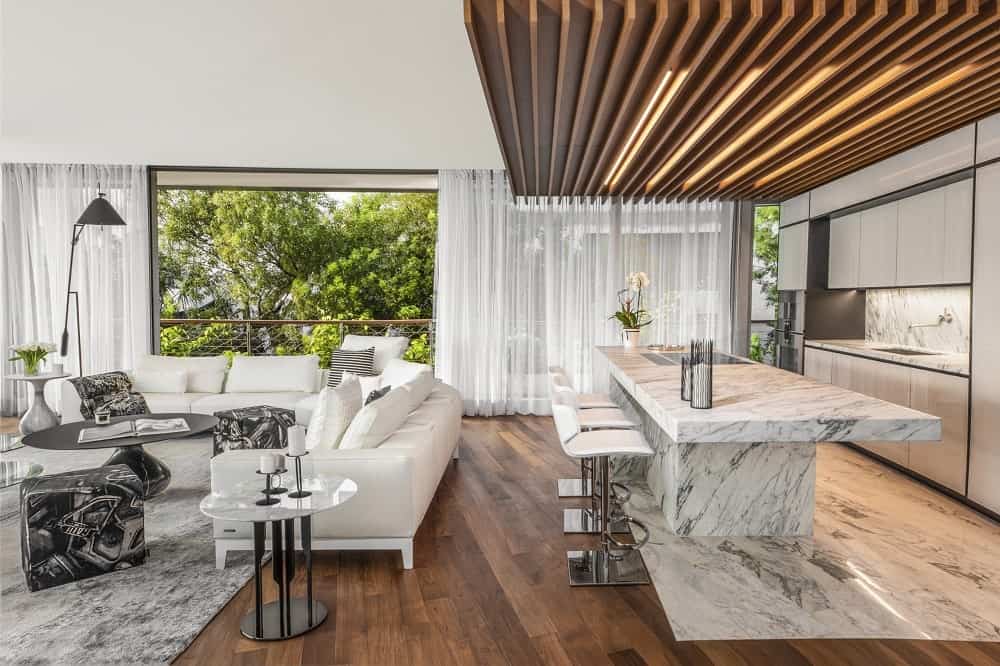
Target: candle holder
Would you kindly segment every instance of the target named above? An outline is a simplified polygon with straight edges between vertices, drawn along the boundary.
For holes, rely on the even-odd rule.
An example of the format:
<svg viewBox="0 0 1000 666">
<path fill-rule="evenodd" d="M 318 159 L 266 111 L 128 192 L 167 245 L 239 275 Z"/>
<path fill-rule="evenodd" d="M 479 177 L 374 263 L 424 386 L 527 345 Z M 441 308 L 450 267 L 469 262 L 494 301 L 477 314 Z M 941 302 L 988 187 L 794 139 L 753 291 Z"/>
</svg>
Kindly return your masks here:
<svg viewBox="0 0 1000 666">
<path fill-rule="evenodd" d="M 687 355 L 681 357 L 681 399 L 688 402 L 691 402 L 691 365 Z"/>
<path fill-rule="evenodd" d="M 713 402 L 713 374 L 714 340 L 706 339 L 692 344 L 692 361 L 690 369 L 690 391 L 691 407 L 697 409 L 711 409 Z"/>
<path fill-rule="evenodd" d="M 256 473 L 265 476 L 265 487 L 261 492 L 266 496 L 255 503 L 260 506 L 267 506 L 279 503 L 281 500 L 274 496 L 288 492 L 287 488 L 281 487 L 280 485 L 276 487 L 272 487 L 272 477 L 279 476 L 287 471 L 287 469 L 281 469 L 274 472 L 263 472 L 257 469 Z"/>
<path fill-rule="evenodd" d="M 308 455 L 309 451 L 304 451 L 302 454 L 296 455 L 288 453 L 286 457 L 292 457 L 295 461 L 296 492 L 295 490 L 287 495 L 291 498 L 299 499 L 311 496 L 311 491 L 302 491 L 302 484 L 301 458 Z"/>
</svg>

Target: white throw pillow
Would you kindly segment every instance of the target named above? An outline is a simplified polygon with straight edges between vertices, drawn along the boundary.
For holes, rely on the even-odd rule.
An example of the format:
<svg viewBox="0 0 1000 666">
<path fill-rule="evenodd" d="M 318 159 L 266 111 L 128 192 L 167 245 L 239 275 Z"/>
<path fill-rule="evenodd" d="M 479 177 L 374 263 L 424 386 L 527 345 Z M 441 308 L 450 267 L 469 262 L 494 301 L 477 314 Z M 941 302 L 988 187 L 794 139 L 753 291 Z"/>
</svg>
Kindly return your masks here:
<svg viewBox="0 0 1000 666">
<path fill-rule="evenodd" d="M 417 409 L 429 395 L 433 389 L 435 381 L 432 370 L 429 365 L 404 361 L 400 359 L 392 359 L 388 364 L 380 379 L 380 387 L 390 386 L 394 387 L 405 386 L 409 391 L 409 411 L 411 412 Z"/>
<path fill-rule="evenodd" d="M 300 356 L 235 356 L 227 378 L 225 389 L 225 393 L 271 392 L 295 391 L 300 392 L 315 392 L 319 358 L 315 355 L 302 355 Z"/>
<path fill-rule="evenodd" d="M 409 413 L 409 391 L 404 386 L 391 390 L 383 397 L 363 407 L 354 418 L 341 440 L 339 449 L 363 449 L 376 448 L 403 425 Z"/>
<path fill-rule="evenodd" d="M 346 335 L 341 345 L 342 350 L 363 350 L 371 347 L 375 348 L 374 370 L 380 374 L 385 368 L 390 360 L 402 357 L 409 345 L 409 339 L 404 336 L 387 337 L 383 336 L 372 336 Z"/>
<path fill-rule="evenodd" d="M 133 390 L 140 393 L 185 393 L 188 380 L 186 371 L 174 371 L 143 369 L 138 369 L 133 374 Z"/>
<path fill-rule="evenodd" d="M 137 373 L 147 370 L 153 371 L 186 372 L 187 376 L 187 384 L 184 390 L 178 392 L 221 393 L 229 361 L 227 357 L 223 355 L 211 357 L 177 357 L 145 354 L 136 357 L 135 369 Z"/>
<path fill-rule="evenodd" d="M 328 450 L 337 448 L 344 433 L 362 407 L 361 385 L 356 375 L 345 373 L 338 387 L 324 387 L 319 394 L 306 434 L 306 450 Z"/>
</svg>

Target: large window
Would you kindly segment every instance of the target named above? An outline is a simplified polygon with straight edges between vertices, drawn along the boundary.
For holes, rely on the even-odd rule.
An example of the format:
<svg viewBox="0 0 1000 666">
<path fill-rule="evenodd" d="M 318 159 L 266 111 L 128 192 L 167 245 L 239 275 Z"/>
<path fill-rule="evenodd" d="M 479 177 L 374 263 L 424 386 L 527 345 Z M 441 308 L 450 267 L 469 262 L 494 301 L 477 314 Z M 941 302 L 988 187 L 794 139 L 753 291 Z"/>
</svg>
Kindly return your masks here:
<svg viewBox="0 0 1000 666">
<path fill-rule="evenodd" d="M 352 191 L 281 187 L 156 185 L 160 352 L 167 355 L 264 354 L 318 353 L 324 364 L 346 333 L 382 334 L 399 332 L 412 338 L 406 358 L 431 362 L 434 261 L 437 214 L 437 191 Z"/>
</svg>

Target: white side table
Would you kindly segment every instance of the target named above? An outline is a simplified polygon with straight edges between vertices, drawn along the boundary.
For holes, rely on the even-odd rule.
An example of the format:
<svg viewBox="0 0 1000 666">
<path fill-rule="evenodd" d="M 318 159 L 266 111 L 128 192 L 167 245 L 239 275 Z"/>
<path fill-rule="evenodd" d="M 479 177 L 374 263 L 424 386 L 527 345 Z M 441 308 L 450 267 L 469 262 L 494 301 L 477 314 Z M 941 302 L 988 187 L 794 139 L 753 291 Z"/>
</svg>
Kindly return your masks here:
<svg viewBox="0 0 1000 666">
<path fill-rule="evenodd" d="M 267 496 L 278 500 L 276 504 L 261 506 L 256 501 L 263 499 L 264 478 L 238 484 L 230 492 L 207 495 L 201 502 L 200 511 L 213 519 L 254 523 L 255 608 L 241 620 L 241 635 L 253 640 L 283 640 L 308 632 L 321 624 L 328 615 L 327 606 L 313 598 L 312 572 L 311 519 L 314 514 L 341 506 L 357 493 L 358 487 L 354 481 L 343 476 L 303 477 L 302 488 L 311 494 L 303 498 L 291 497 L 287 491 Z M 278 588 L 278 600 L 267 604 L 263 602 L 262 575 L 267 523 L 271 523 L 272 533 L 271 543 L 273 576 Z M 301 545 L 306 565 L 305 598 L 291 597 L 291 582 L 295 575 L 295 518 L 300 521 Z"/>
<path fill-rule="evenodd" d="M 33 392 L 30 399 L 29 408 L 21 418 L 19 422 L 19 430 L 23 436 L 59 425 L 59 419 L 46 402 L 44 395 L 44 385 L 50 380 L 63 378 L 71 376 L 64 373 L 62 374 L 15 375 L 8 376 L 10 380 L 28 382 L 33 386 Z"/>
</svg>

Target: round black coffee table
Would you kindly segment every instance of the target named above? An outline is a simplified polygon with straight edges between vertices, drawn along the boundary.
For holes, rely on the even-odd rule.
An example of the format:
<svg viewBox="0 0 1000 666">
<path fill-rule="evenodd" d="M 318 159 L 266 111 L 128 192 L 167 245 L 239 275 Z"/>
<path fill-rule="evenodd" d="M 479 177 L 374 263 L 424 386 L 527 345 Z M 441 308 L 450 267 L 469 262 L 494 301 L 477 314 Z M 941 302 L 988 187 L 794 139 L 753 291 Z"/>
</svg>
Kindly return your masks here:
<svg viewBox="0 0 1000 666">
<path fill-rule="evenodd" d="M 140 419 L 155 419 L 184 418 L 191 431 L 184 433 L 165 433 L 81 443 L 77 441 L 81 428 L 96 427 L 93 420 L 69 423 L 26 435 L 22 441 L 23 445 L 42 449 L 68 451 L 91 449 L 113 448 L 117 449 L 104 465 L 124 464 L 130 467 L 142 481 L 145 490 L 144 497 L 149 498 L 160 494 L 168 487 L 171 477 L 170 470 L 164 463 L 143 449 L 144 444 L 186 437 L 212 430 L 219 420 L 214 416 L 189 413 L 159 413 L 155 414 L 113 417 L 111 423 Z"/>
</svg>

